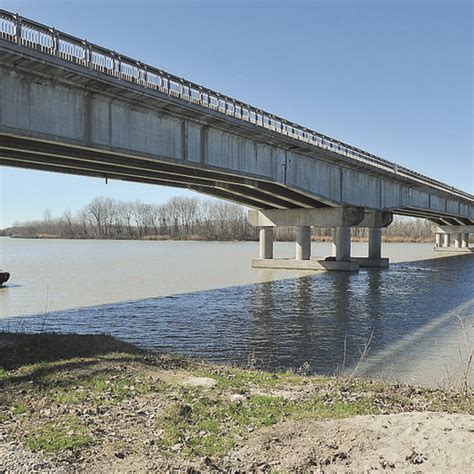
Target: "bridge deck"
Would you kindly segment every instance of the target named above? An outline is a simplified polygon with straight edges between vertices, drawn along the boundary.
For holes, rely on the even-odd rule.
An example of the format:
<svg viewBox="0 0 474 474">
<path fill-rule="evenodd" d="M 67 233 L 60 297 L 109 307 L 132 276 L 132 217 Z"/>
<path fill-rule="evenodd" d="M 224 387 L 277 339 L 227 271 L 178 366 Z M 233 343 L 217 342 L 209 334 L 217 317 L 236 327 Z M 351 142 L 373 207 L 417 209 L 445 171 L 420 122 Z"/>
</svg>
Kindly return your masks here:
<svg viewBox="0 0 474 474">
<path fill-rule="evenodd" d="M 400 214 L 427 217 L 440 224 L 469 224 L 474 222 L 474 196 L 362 150 L 296 124 L 161 70 L 29 20 L 0 10 L 0 60 L 3 65 L 41 77 L 57 79 L 93 92 L 134 102 L 157 112 L 185 118 L 180 125 L 181 153 L 179 157 L 163 156 L 125 149 L 121 155 L 119 147 L 101 146 L 97 142 L 54 139 L 36 131 L 12 126 L 4 120 L 1 126 L 1 164 L 23 167 L 185 187 L 259 208 L 282 208 L 335 206 L 354 203 L 343 192 L 343 171 L 349 169 L 378 178 L 379 194 L 383 195 L 385 183 L 393 182 L 401 187 L 400 196 L 407 191 L 408 197 L 390 205 L 381 196 L 378 202 L 368 200 L 355 203 L 370 208 L 384 208 Z M 187 154 L 191 152 L 190 139 L 193 122 L 201 125 L 199 146 L 204 149 L 212 139 L 203 135 L 204 128 L 225 131 L 274 148 L 272 154 L 278 154 L 280 149 L 285 151 L 285 160 L 280 164 L 285 173 L 264 173 L 249 169 L 217 166 L 210 160 L 193 161 Z M 332 192 L 319 192 L 286 175 L 290 168 L 291 154 L 297 157 L 308 156 L 322 163 L 336 164 L 341 170 L 339 186 L 341 190 L 339 198 Z M 420 199 L 413 199 L 411 190 L 419 190 Z M 362 180 L 351 177 L 356 184 Z M 203 157 L 208 150 L 201 150 Z"/>
</svg>

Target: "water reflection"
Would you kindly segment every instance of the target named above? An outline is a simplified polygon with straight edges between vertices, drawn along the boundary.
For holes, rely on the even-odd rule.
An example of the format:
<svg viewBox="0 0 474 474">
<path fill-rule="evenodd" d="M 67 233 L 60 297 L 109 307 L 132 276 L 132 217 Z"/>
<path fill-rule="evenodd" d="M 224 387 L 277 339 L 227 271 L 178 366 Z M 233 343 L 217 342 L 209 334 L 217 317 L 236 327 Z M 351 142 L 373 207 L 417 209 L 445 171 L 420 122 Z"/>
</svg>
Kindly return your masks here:
<svg viewBox="0 0 474 474">
<path fill-rule="evenodd" d="M 385 353 L 396 344 L 435 321 L 461 304 L 472 301 L 465 315 L 471 328 L 474 321 L 473 300 L 474 259 L 469 256 L 392 265 L 391 269 L 362 271 L 358 274 L 340 273 L 328 273 L 179 295 L 172 298 L 157 298 L 57 312 L 44 316 L 13 318 L 0 321 L 0 328 L 14 329 L 19 324 L 23 330 L 33 331 L 42 329 L 81 332 L 105 332 L 147 347 L 197 356 L 220 362 L 245 363 L 252 357 L 264 368 L 280 369 L 297 368 L 308 362 L 316 373 L 333 373 L 344 367 L 349 370 L 356 365 L 367 341 L 371 340 L 369 353 L 371 357 Z M 443 320 L 443 326 L 439 328 L 436 337 L 440 338 L 440 332 L 448 333 L 456 322 L 451 319 Z M 419 340 L 405 348 L 410 351 L 420 344 Z M 425 338 L 434 337 L 427 332 Z"/>
</svg>

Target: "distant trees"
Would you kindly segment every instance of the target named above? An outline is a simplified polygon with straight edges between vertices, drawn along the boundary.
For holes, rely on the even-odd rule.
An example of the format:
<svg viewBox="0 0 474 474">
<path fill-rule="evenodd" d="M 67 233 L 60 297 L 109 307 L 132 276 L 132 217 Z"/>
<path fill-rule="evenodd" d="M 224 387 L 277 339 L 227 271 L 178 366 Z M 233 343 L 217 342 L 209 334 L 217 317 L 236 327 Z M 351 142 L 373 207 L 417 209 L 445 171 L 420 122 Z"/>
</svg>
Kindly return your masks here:
<svg viewBox="0 0 474 474">
<path fill-rule="evenodd" d="M 96 197 L 75 214 L 68 210 L 58 217 L 53 217 L 50 210 L 46 210 L 41 220 L 22 222 L 16 222 L 11 228 L 3 230 L 0 234 L 22 237 L 50 237 L 74 239 L 142 239 L 213 240 L 249 240 L 256 238 L 257 232 L 247 221 L 247 210 L 241 206 L 225 202 L 191 197 L 175 197 L 162 204 L 150 204 L 139 201 L 128 202 L 102 197 Z"/>
<path fill-rule="evenodd" d="M 13 227 L 0 231 L 0 235 L 8 235 L 22 237 L 52 237 L 72 239 L 148 239 L 205 240 L 257 240 L 259 230 L 254 228 L 247 222 L 247 210 L 241 206 L 222 201 L 177 196 L 162 204 L 150 204 L 139 201 L 128 202 L 102 197 L 96 197 L 75 214 L 68 210 L 58 217 L 54 217 L 49 209 L 45 211 L 41 220 L 15 223 Z M 433 241 L 432 223 L 426 220 L 400 217 L 396 217 L 393 223 L 384 231 L 385 239 L 393 241 Z M 294 240 L 295 235 L 293 227 L 281 227 L 276 230 L 276 240 Z M 331 229 L 319 229 L 313 229 L 313 239 L 318 240 L 331 240 Z M 367 228 L 354 228 L 352 232 L 354 240 L 363 240 L 367 238 Z"/>
</svg>

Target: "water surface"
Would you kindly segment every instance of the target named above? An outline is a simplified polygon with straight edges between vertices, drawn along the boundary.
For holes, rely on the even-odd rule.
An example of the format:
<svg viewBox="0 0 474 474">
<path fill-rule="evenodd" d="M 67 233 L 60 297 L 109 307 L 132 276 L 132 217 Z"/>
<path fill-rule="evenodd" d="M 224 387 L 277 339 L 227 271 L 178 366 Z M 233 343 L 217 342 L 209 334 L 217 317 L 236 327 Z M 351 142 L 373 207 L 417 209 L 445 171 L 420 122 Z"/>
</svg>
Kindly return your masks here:
<svg viewBox="0 0 474 474">
<path fill-rule="evenodd" d="M 68 241 L 26 241 L 1 239 L 3 267 L 10 269 L 14 275 L 9 287 L 0 290 L 1 315 L 0 329 L 37 331 L 50 330 L 85 333 L 108 333 L 144 347 L 200 357 L 217 362 L 247 364 L 273 369 L 310 367 L 313 372 L 330 374 L 344 370 L 350 372 L 433 385 L 458 376 L 462 365 L 460 355 L 465 354 L 464 335 L 474 337 L 474 259 L 472 255 L 396 263 L 387 270 L 363 270 L 357 274 L 255 270 L 250 268 L 250 260 L 257 251 L 257 243 Z M 383 253 L 393 261 L 432 256 L 432 246 L 423 244 L 385 244 Z M 276 255 L 291 255 L 295 249 L 292 243 L 277 243 Z M 330 244 L 313 244 L 313 254 L 328 255 Z M 353 254 L 366 255 L 366 244 L 354 244 Z M 464 322 L 465 332 L 461 330 L 460 319 Z"/>
</svg>

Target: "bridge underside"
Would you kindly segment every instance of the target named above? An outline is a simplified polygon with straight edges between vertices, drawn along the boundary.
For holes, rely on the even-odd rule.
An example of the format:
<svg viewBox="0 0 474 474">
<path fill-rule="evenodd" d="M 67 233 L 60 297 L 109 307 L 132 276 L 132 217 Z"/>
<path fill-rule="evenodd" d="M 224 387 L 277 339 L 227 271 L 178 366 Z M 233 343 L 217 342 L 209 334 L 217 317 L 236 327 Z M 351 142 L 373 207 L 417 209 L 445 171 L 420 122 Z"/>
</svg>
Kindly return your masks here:
<svg viewBox="0 0 474 474">
<path fill-rule="evenodd" d="M 184 188 L 251 207 L 265 209 L 319 208 L 329 206 L 310 196 L 288 188 L 284 185 L 225 173 L 186 166 L 181 163 L 170 163 L 169 159 L 165 162 L 99 150 L 15 136 L 0 134 L 0 165 L 22 168 L 134 182 Z"/>
<path fill-rule="evenodd" d="M 258 209 L 276 209 L 321 208 L 336 207 L 307 194 L 278 183 L 225 173 L 218 171 L 187 166 L 180 162 L 172 163 L 169 158 L 164 162 L 137 156 L 49 141 L 0 133 L 0 165 L 28 169 L 84 176 L 174 187 L 188 189 L 211 196 Z M 425 218 L 438 225 L 474 225 L 474 219 L 421 209 L 408 208 L 390 209 L 392 213 L 405 216 Z"/>
</svg>

